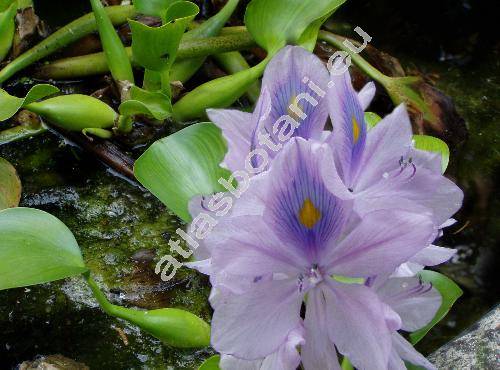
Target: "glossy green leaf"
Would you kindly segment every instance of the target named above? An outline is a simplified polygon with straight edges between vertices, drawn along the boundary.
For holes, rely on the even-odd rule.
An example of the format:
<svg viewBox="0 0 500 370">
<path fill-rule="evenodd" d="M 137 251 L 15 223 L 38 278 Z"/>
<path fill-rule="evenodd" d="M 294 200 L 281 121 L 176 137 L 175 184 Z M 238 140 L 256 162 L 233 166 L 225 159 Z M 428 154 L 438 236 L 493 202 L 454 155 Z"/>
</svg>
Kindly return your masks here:
<svg viewBox="0 0 500 370">
<path fill-rule="evenodd" d="M 442 303 L 435 316 L 429 324 L 422 328 L 410 334 L 410 339 L 413 344 L 418 343 L 429 331 L 433 327 L 446 316 L 452 306 L 463 293 L 459 286 L 449 278 L 437 272 L 428 270 L 424 270 L 419 273 L 420 278 L 424 281 L 432 284 L 434 288 L 438 290 L 442 297 Z"/>
<path fill-rule="evenodd" d="M 344 0 L 290 0 L 286 1 L 278 0 L 254 0 L 248 5 L 245 16 L 245 23 L 248 29 L 258 44 L 272 54 L 276 52 L 287 44 L 294 44 L 303 43 L 311 39 L 311 31 L 314 29 L 319 30 L 319 25 L 314 23 L 330 14 L 346 1 Z M 305 40 L 303 34 L 308 33 Z"/>
<path fill-rule="evenodd" d="M 447 144 L 442 140 L 435 137 L 424 135 L 414 135 L 413 138 L 415 144 L 415 148 L 426 151 L 438 153 L 441 155 L 442 173 L 445 172 L 449 163 L 450 152 Z"/>
<path fill-rule="evenodd" d="M 14 3 L 17 3 L 17 0 L 0 0 L 0 12 L 2 12 L 4 11 Z"/>
<path fill-rule="evenodd" d="M 130 91 L 130 99 L 122 103 L 119 108 L 120 115 L 131 116 L 139 114 L 145 115 L 162 121 L 172 115 L 172 107 L 170 97 L 162 92 L 147 91 L 136 86 L 133 86 Z"/>
<path fill-rule="evenodd" d="M 333 11 L 318 19 L 309 25 L 304 31 L 300 37 L 297 41 L 297 45 L 299 45 L 312 53 L 314 49 L 317 41 L 319 31 L 324 22 L 333 14 Z"/>
<path fill-rule="evenodd" d="M 13 41 L 15 32 L 15 17 L 17 10 L 17 2 L 13 2 L 9 7 L 2 11 L 0 9 L 0 62 L 6 57 L 10 50 L 12 46 Z"/>
<path fill-rule="evenodd" d="M 220 370 L 219 364 L 220 360 L 220 355 L 215 355 L 213 356 L 212 356 L 203 362 L 198 369 L 199 370 Z"/>
<path fill-rule="evenodd" d="M 6 160 L 0 157 L 0 211 L 6 208 L 17 207 L 19 203 L 21 195 L 21 183 L 16 171 L 14 167 Z"/>
<path fill-rule="evenodd" d="M 1 237 L 0 250 L 0 290 L 39 284 L 77 275 L 87 271 L 78 245 L 71 231 L 57 218 L 43 211 L 29 208 L 10 208 L 0 212 L 0 233 Z"/>
<path fill-rule="evenodd" d="M 134 61 L 147 69 L 155 71 L 163 71 L 170 68 L 175 59 L 182 36 L 188 24 L 196 15 L 199 11 L 198 7 L 193 3 L 182 1 L 172 5 L 167 13 L 169 17 L 179 17 L 168 20 L 172 22 L 159 27 L 150 27 L 139 22 L 135 21 L 129 21 L 132 33 L 132 48 Z"/>
<path fill-rule="evenodd" d="M 46 84 L 41 84 L 35 86 L 31 88 L 25 98 L 19 98 L 11 95 L 2 89 L 0 89 L 0 121 L 6 120 L 10 118 L 17 113 L 18 110 L 27 105 L 43 98 L 54 94 L 60 91 L 58 88 L 54 86 Z"/>
<path fill-rule="evenodd" d="M 368 128 L 371 128 L 375 126 L 378 122 L 382 120 L 382 119 L 378 114 L 371 112 L 365 112 L 364 114 L 364 118 L 366 123 L 368 126 Z"/>
<path fill-rule="evenodd" d="M 191 218 L 188 211 L 188 204 L 193 195 L 208 194 L 226 190 L 217 182 L 221 178 L 229 178 L 230 172 L 219 166 L 226 154 L 226 144 L 219 129 L 211 123 L 200 123 L 188 127 L 154 143 L 135 163 L 134 172 L 138 181 L 150 191 L 183 220 L 190 221 Z"/>
<path fill-rule="evenodd" d="M 170 6 L 174 3 L 180 0 L 134 0 L 133 4 L 137 11 L 142 14 L 150 16 L 154 16 L 162 18 L 165 14 L 169 6 Z"/>
</svg>

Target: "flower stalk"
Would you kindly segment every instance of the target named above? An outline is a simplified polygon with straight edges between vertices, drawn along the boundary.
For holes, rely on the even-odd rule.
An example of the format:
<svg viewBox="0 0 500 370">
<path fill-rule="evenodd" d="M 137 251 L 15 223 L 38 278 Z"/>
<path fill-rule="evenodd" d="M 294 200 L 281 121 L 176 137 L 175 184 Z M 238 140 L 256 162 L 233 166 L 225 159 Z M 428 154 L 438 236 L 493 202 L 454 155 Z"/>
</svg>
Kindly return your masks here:
<svg viewBox="0 0 500 370">
<path fill-rule="evenodd" d="M 206 109 L 211 108 L 221 108 L 230 106 L 232 104 L 248 90 L 263 73 L 265 68 L 272 57 L 268 57 L 252 68 L 244 70 L 234 74 L 213 80 L 199 86 L 187 94 L 176 103 L 173 107 L 173 118 L 180 122 L 186 122 L 206 115 Z"/>
<path fill-rule="evenodd" d="M 250 66 L 246 60 L 241 54 L 240 52 L 235 51 L 233 52 L 229 52 L 218 54 L 212 56 L 216 63 L 229 74 L 234 74 L 239 72 L 250 68 Z M 246 92 L 246 95 L 252 103 L 256 103 L 258 98 L 260 94 L 260 85 L 258 81 L 256 81 L 250 86 Z"/>
<path fill-rule="evenodd" d="M 127 100 L 129 96 L 128 92 L 131 84 L 134 84 L 134 77 L 131 64 L 125 48 L 120 39 L 100 0 L 90 0 L 103 48 L 106 62 L 109 67 L 111 74 L 119 89 L 122 101 Z"/>
<path fill-rule="evenodd" d="M 213 37 L 185 40 L 181 41 L 176 59 L 180 61 L 175 63 L 171 71 L 171 81 L 185 81 L 190 77 L 191 69 L 184 63 L 187 59 L 205 57 L 209 55 L 221 53 L 229 51 L 248 49 L 256 45 L 251 37 L 247 32 L 240 31 L 231 34 Z M 36 71 L 35 76 L 42 79 L 53 79 L 58 80 L 84 77 L 107 73 L 109 70 L 104 53 L 101 52 L 87 55 L 62 59 L 43 65 Z M 132 57 L 132 49 L 129 47 L 125 49 L 134 66 L 136 64 Z"/>
<path fill-rule="evenodd" d="M 61 28 L 29 50 L 24 53 L 4 67 L 0 72 L 0 84 L 4 82 L 18 72 L 26 68 L 32 64 L 44 58 L 58 50 L 80 39 L 84 36 L 89 34 L 97 29 L 94 15 L 91 13 L 81 17 Z M 125 23 L 128 18 L 132 18 L 137 14 L 133 6 L 111 6 L 104 9 L 111 22 L 115 25 Z"/>
</svg>

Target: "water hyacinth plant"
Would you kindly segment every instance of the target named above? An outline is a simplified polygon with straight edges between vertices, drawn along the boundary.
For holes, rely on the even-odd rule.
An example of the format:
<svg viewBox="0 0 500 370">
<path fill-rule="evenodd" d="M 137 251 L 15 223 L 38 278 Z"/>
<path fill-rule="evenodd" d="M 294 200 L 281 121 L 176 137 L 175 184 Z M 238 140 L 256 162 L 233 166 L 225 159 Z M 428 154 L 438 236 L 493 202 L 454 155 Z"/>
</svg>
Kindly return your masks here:
<svg viewBox="0 0 500 370">
<path fill-rule="evenodd" d="M 429 115 L 430 104 L 416 94 L 405 81 L 386 77 L 321 27 L 345 0 L 250 0 L 241 25 L 225 27 L 240 1 L 228 0 L 215 15 L 199 23 L 199 6 L 191 1 L 134 0 L 131 5 L 106 6 L 99 0 L 89 0 L 93 12 L 63 27 L 0 69 L 0 146 L 53 128 L 64 137 L 81 140 L 107 160 L 121 161 L 127 175 L 147 189 L 184 223 L 167 243 L 173 255 L 161 256 L 154 273 L 169 281 L 184 266 L 208 276 L 212 291 L 207 298 L 214 312 L 210 324 L 190 312 L 173 307 L 147 310 L 128 308 L 112 303 L 96 283 L 73 233 L 57 218 L 39 209 L 19 207 L 22 186 L 12 165 L 0 159 L 0 290 L 36 285 L 80 276 L 105 314 L 130 322 L 169 346 L 179 348 L 203 348 L 213 355 L 199 369 L 307 370 L 436 368 L 413 347 L 442 319 L 462 292 L 448 277 L 425 268 L 449 261 L 457 251 L 436 245 L 462 204 L 464 192 L 444 175 L 451 153 L 445 141 L 413 130 L 409 110 L 421 109 L 426 119 L 440 120 Z M 12 76 L 93 31 L 102 50 L 33 66 L 35 75 L 47 79 L 73 79 L 110 73 L 110 79 L 97 79 L 100 88 L 91 95 L 62 88 L 60 83 L 28 83 L 24 97 L 15 96 L 19 91 L 9 80 Z M 378 91 L 374 82 L 367 82 L 358 92 L 353 86 L 349 66 L 351 59 L 361 70 L 387 90 L 396 107 L 383 118 L 368 110 Z M 7 32 L 0 40 L 0 60 L 8 54 L 13 12 L 19 2 L 0 1 L 0 23 Z M 346 57 L 323 60 L 313 53 L 318 39 L 343 50 Z M 42 120 L 39 124 L 22 122 L 22 112 L 29 112 Z M 205 63 L 209 56 L 225 73 Z M 208 72 L 202 84 L 190 78 Z M 210 122 L 192 122 L 206 116 Z"/>
<path fill-rule="evenodd" d="M 220 368 L 295 369 L 301 362 L 304 369 L 340 368 L 337 352 L 359 369 L 400 369 L 405 362 L 431 369 L 435 368 L 397 332 L 419 330 L 431 322 L 441 305 L 448 305 L 436 289 L 418 277 L 424 267 L 446 262 L 456 251 L 431 245 L 460 206 L 463 196 L 461 190 L 442 175 L 443 159 L 440 153 L 416 149 L 405 107 L 401 106 L 370 128 L 365 122 L 364 112 L 374 94 L 374 85 L 370 84 L 359 93 L 354 92 L 346 67 L 338 62 L 329 77 L 327 69 L 314 55 L 299 47 L 286 47 L 271 60 L 264 74 L 262 93 L 253 114 L 232 110 L 209 110 L 208 115 L 221 130 L 229 148 L 221 164 L 232 171 L 231 178 L 239 181 L 238 187 L 227 188 L 232 194 L 194 197 L 191 202 L 190 244 L 196 260 L 188 265 L 210 276 L 212 286 L 211 303 L 214 310 L 212 325 L 212 346 L 221 353 Z M 137 164 L 138 178 L 157 195 L 161 183 L 141 173 L 149 159 L 149 150 Z M 325 130 L 328 115 L 334 131 Z"/>
</svg>

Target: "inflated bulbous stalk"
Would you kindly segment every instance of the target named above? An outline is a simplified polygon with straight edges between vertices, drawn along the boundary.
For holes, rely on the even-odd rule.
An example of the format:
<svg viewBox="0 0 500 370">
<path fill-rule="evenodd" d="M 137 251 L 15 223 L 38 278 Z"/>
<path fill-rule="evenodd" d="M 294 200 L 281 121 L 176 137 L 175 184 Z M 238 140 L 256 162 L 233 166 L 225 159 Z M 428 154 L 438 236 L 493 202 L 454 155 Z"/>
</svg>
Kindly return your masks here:
<svg viewBox="0 0 500 370">
<path fill-rule="evenodd" d="M 114 316 L 128 321 L 142 329 L 168 345 L 180 348 L 197 348 L 205 347 L 210 345 L 210 326 L 204 321 L 197 316 L 187 311 L 173 308 L 168 308 L 145 311 L 133 310 L 118 306 L 114 306 L 110 313 Z"/>
<path fill-rule="evenodd" d="M 210 326 L 203 320 L 197 316 L 189 312 L 180 309 L 170 308 L 143 311 L 126 308 L 111 304 L 87 271 L 83 276 L 102 309 L 108 314 L 115 317 L 123 319 L 139 327 L 160 340 L 165 344 L 180 348 L 198 348 L 210 346 Z"/>
<path fill-rule="evenodd" d="M 266 66 L 270 59 L 270 55 L 252 68 L 242 70 L 232 75 L 225 76 L 200 85 L 184 96 L 177 102 L 173 106 L 173 116 L 176 121 L 181 122 L 187 122 L 205 116 L 207 108 L 224 108 L 230 106 L 250 88 L 258 79 L 263 73 Z"/>
<path fill-rule="evenodd" d="M 108 129 L 113 127 L 118 115 L 110 106 L 95 98 L 85 95 L 74 94 L 70 95 L 63 95 L 26 105 L 24 108 L 38 114 L 53 124 L 62 128 L 73 131 L 81 131 L 89 128 Z"/>
</svg>

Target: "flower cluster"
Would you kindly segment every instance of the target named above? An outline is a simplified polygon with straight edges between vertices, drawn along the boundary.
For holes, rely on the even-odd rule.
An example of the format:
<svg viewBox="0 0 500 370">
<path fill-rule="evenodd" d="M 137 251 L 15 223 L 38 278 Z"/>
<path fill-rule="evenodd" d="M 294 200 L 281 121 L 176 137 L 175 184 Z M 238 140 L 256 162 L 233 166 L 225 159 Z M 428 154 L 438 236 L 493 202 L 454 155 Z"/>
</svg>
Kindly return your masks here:
<svg viewBox="0 0 500 370">
<path fill-rule="evenodd" d="M 400 106 L 371 128 L 365 122 L 364 113 L 376 90 L 371 82 L 358 93 L 353 89 L 348 71 L 329 71 L 316 56 L 298 47 L 286 47 L 269 64 L 264 75 L 262 93 L 253 114 L 230 110 L 210 110 L 209 117 L 222 131 L 228 144 L 228 151 L 223 164 L 233 171 L 256 168 L 231 210 L 223 216 L 195 253 L 197 260 L 191 266 L 209 275 L 213 287 L 210 300 L 214 310 L 212 325 L 212 345 L 222 354 L 221 369 L 296 369 L 301 362 L 305 370 L 340 369 L 338 355 L 347 357 L 357 369 L 405 369 L 405 361 L 432 370 L 432 365 L 409 344 L 400 333 L 414 331 L 426 325 L 434 316 L 441 303 L 441 296 L 432 286 L 419 280 L 416 273 L 426 266 L 442 263 L 453 255 L 455 251 L 430 244 L 440 235 L 441 228 L 451 223 L 450 217 L 459 209 L 463 196 L 460 189 L 441 174 L 441 159 L 439 155 L 415 149 L 412 144 L 412 129 L 405 107 Z M 202 196 L 191 201 L 193 217 L 206 208 Z M 327 129 L 330 117 L 332 130 Z"/>
</svg>

